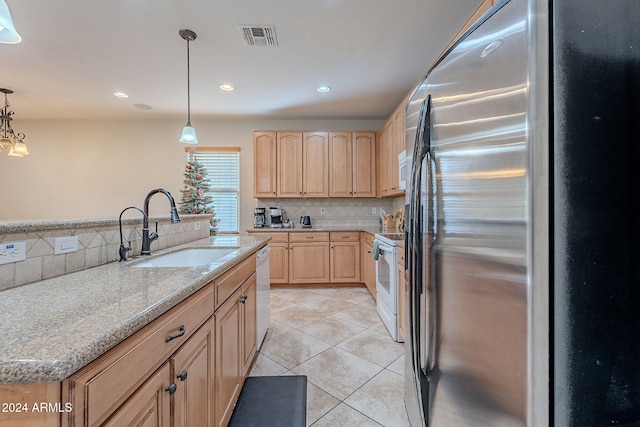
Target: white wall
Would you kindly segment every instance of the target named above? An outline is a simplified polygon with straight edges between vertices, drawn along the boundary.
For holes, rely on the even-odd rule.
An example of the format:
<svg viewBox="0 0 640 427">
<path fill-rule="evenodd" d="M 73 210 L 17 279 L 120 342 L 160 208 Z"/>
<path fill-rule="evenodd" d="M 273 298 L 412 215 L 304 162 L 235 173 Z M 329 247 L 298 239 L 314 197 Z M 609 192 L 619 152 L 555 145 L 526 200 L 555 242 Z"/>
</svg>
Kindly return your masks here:
<svg viewBox="0 0 640 427">
<path fill-rule="evenodd" d="M 117 217 L 122 209 L 132 205 L 142 208 L 145 196 L 153 188 L 164 187 L 179 201 L 185 157 L 184 146 L 177 142 L 184 121 L 22 121 L 14 123 L 15 131 L 24 132 L 31 154 L 24 158 L 11 158 L 0 152 L 0 221 L 111 218 Z M 252 130 L 377 130 L 383 125 L 383 120 L 245 120 L 209 121 L 193 120 L 201 146 L 241 146 L 241 230 L 253 225 L 253 210 L 257 201 L 252 197 L 253 173 Z M 168 204 L 163 195 L 155 195 L 151 203 L 151 214 L 156 215 L 169 215 Z"/>
</svg>

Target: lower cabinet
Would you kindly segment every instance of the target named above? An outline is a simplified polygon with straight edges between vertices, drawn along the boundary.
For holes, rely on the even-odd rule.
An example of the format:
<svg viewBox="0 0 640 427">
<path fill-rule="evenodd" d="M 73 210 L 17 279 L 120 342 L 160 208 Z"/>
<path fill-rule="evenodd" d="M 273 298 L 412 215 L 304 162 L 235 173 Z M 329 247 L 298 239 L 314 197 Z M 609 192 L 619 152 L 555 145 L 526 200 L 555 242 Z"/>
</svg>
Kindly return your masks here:
<svg viewBox="0 0 640 427">
<path fill-rule="evenodd" d="M 329 241 L 325 242 L 301 243 L 289 243 L 289 283 L 324 283 L 329 282 Z"/>
<path fill-rule="evenodd" d="M 256 351 L 256 276 L 254 272 L 220 307 L 215 315 L 215 332 L 216 336 L 215 353 L 215 370 L 216 374 L 215 397 L 216 426 L 226 426 L 231 416 L 245 378 L 252 364 Z"/>
<path fill-rule="evenodd" d="M 179 427 L 202 426 L 224 426 L 228 423 L 245 378 L 248 373 L 256 353 L 256 288 L 255 255 L 252 255 L 130 337 L 78 372 L 62 382 L 61 401 L 72 405 L 73 411 L 60 415 L 60 424 L 67 427 L 100 425 L 109 426 L 156 426 Z"/>
<path fill-rule="evenodd" d="M 152 375 L 113 415 L 113 416 L 102 425 L 110 427 L 129 426 L 162 427 L 171 427 L 170 398 L 169 393 L 165 390 L 170 379 L 170 364 L 167 362 Z"/>
<path fill-rule="evenodd" d="M 373 245 L 374 235 L 364 232 L 361 235 L 362 260 L 361 267 L 362 281 L 368 289 L 373 297 L 376 298 L 376 270 L 375 261 L 373 258 Z"/>
</svg>

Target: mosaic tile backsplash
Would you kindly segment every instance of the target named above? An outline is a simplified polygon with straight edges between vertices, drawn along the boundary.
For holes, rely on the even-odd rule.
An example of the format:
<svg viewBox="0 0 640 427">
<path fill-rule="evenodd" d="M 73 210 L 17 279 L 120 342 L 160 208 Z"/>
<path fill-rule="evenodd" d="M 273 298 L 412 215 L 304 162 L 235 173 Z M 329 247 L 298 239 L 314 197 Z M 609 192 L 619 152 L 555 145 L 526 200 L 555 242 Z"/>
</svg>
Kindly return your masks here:
<svg viewBox="0 0 640 427">
<path fill-rule="evenodd" d="M 358 198 L 348 199 L 333 198 L 328 199 L 258 199 L 258 207 L 279 207 L 285 211 L 285 217 L 291 220 L 295 227 L 299 227 L 300 216 L 310 215 L 312 223 L 315 227 L 339 225 L 350 226 L 378 226 L 380 222 L 380 213 L 382 209 L 388 214 L 395 214 L 394 205 L 398 205 L 394 199 Z M 324 215 L 321 214 L 324 208 Z"/>
</svg>

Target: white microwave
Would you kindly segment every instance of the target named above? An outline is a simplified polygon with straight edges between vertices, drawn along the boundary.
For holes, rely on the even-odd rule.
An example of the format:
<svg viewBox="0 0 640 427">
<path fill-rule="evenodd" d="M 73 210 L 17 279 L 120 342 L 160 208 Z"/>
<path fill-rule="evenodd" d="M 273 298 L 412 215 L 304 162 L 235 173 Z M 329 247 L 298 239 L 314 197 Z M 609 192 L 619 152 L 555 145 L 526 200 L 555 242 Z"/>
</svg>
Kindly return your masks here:
<svg viewBox="0 0 640 427">
<path fill-rule="evenodd" d="M 407 156 L 406 150 L 403 150 L 398 156 L 398 162 L 399 184 L 399 188 L 402 190 L 406 190 L 407 186 L 407 183 L 410 178 L 410 157 L 412 156 Z"/>
</svg>

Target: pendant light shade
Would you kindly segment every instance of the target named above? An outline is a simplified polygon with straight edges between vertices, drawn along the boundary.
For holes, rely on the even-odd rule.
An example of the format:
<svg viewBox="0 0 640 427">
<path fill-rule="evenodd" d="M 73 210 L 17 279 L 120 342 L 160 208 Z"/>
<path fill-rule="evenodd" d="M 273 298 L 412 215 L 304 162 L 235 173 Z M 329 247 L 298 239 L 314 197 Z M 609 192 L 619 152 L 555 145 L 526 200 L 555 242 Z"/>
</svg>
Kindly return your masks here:
<svg viewBox="0 0 640 427">
<path fill-rule="evenodd" d="M 187 124 L 183 129 L 181 136 L 179 140 L 181 143 L 190 144 L 196 144 L 198 143 L 196 134 L 195 130 L 191 125 L 190 127 L 190 123 L 187 123 Z"/>
<path fill-rule="evenodd" d="M 179 140 L 181 143 L 190 144 L 198 144 L 195 129 L 191 126 L 190 117 L 190 54 L 189 47 L 191 41 L 195 40 L 197 36 L 195 32 L 187 29 L 181 29 L 178 34 L 187 42 L 187 89 L 188 111 L 187 123 L 183 129 L 182 134 Z"/>
<path fill-rule="evenodd" d="M 8 6 L 5 0 L 0 0 L 0 43 L 5 44 L 13 44 L 20 43 L 22 39 L 15 29 L 10 13 Z"/>
</svg>

